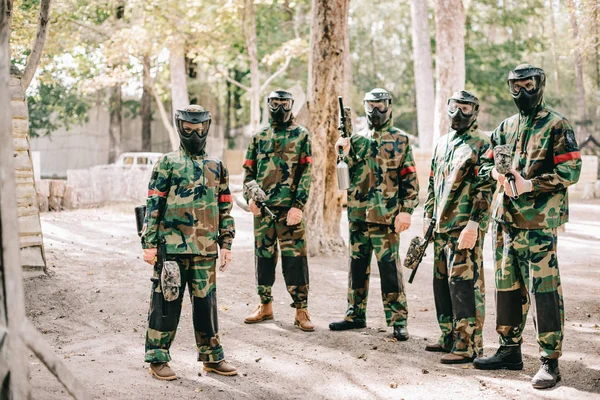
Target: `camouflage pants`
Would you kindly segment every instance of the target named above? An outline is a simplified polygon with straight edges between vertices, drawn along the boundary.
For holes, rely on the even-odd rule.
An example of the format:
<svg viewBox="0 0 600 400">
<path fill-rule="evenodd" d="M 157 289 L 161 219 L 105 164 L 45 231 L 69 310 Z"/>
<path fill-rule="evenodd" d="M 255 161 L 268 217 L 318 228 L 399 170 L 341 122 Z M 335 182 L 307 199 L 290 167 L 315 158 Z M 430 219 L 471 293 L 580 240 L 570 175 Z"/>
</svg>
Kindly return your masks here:
<svg viewBox="0 0 600 400">
<path fill-rule="evenodd" d="M 169 350 L 177 331 L 186 284 L 188 285 L 192 306 L 193 323 L 198 354 L 198 361 L 209 362 L 216 362 L 224 359 L 224 353 L 220 341 L 218 333 L 216 286 L 216 276 L 215 271 L 216 259 L 191 255 L 183 255 L 170 258 L 178 262 L 181 274 L 181 285 L 179 298 L 170 302 L 166 302 L 166 316 L 163 318 L 163 297 L 158 282 L 153 283 L 148 320 L 149 324 L 146 337 L 145 354 L 145 361 L 153 363 L 171 361 Z M 155 277 L 158 276 L 155 270 Z"/>
<path fill-rule="evenodd" d="M 292 308 L 307 308 L 307 302 L 309 287 L 309 275 L 306 244 L 306 235 L 304 221 L 291 227 L 286 224 L 287 208 L 271 209 L 276 216 L 274 220 L 268 217 L 254 217 L 254 223 L 256 270 L 257 290 L 263 305 L 269 303 L 273 300 L 272 289 L 275 279 L 275 271 L 279 252 L 278 245 L 281 252 L 282 264 L 282 271 L 287 289 L 293 299 Z"/>
<path fill-rule="evenodd" d="M 449 350 L 454 354 L 470 357 L 483 355 L 483 343 L 482 332 L 485 315 L 485 286 L 483 266 L 483 247 L 485 232 L 479 230 L 477 242 L 472 250 L 464 249 L 458 251 L 458 241 L 461 229 L 445 233 L 434 233 L 434 277 L 433 282 L 434 294 L 438 323 L 442 332 L 439 341 L 440 346 Z"/>
<path fill-rule="evenodd" d="M 495 269 L 497 320 L 497 331 L 500 336 L 500 344 L 506 346 L 522 344 L 522 333 L 525 326 L 530 303 L 533 307 L 533 316 L 541 356 L 548 358 L 558 358 L 562 353 L 562 344 L 564 333 L 564 309 L 561 284 L 556 252 L 557 244 L 557 229 L 520 230 L 498 223 L 494 223 L 493 230 L 495 241 Z"/>
<path fill-rule="evenodd" d="M 382 297 L 387 326 L 407 326 L 407 302 L 398 255 L 399 241 L 399 235 L 395 233 L 392 227 L 382 225 L 357 222 L 350 222 L 350 258 L 348 298 L 348 307 L 345 318 L 349 321 L 366 321 L 366 313 L 369 285 L 371 256 L 374 250 L 380 273 Z"/>
</svg>

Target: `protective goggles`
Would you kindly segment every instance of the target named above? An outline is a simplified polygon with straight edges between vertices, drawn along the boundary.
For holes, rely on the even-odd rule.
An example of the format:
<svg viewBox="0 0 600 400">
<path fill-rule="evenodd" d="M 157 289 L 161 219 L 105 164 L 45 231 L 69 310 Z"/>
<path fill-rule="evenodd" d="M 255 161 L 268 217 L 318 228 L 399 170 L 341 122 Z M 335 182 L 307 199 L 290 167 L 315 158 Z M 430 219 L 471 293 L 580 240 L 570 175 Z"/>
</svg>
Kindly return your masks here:
<svg viewBox="0 0 600 400">
<path fill-rule="evenodd" d="M 535 76 L 527 78 L 516 80 L 508 80 L 508 83 L 511 94 L 516 95 L 523 89 L 530 94 L 532 94 L 539 88 L 540 84 L 539 85 L 540 80 L 539 76 Z"/>
<path fill-rule="evenodd" d="M 365 101 L 364 103 L 366 112 L 371 112 L 376 109 L 380 111 L 381 112 L 386 112 L 388 109 L 390 104 L 390 100 L 383 100 L 379 101 Z"/>
<path fill-rule="evenodd" d="M 468 116 L 473 114 L 474 110 L 474 105 L 471 103 L 461 102 L 457 100 L 451 98 L 448 102 L 448 107 L 447 105 L 448 112 L 453 113 L 455 113 L 459 108 L 465 116 Z"/>
<path fill-rule="evenodd" d="M 278 107 L 282 107 L 284 111 L 290 111 L 292 107 L 293 101 L 292 99 L 287 99 L 272 98 L 268 99 L 268 104 L 270 108 L 274 110 L 280 108 Z"/>
<path fill-rule="evenodd" d="M 181 128 L 181 134 L 187 137 L 192 136 L 196 132 L 200 137 L 205 136 L 208 132 L 210 121 L 206 121 L 204 122 L 191 125 L 186 125 L 182 122 L 180 122 Z"/>
</svg>

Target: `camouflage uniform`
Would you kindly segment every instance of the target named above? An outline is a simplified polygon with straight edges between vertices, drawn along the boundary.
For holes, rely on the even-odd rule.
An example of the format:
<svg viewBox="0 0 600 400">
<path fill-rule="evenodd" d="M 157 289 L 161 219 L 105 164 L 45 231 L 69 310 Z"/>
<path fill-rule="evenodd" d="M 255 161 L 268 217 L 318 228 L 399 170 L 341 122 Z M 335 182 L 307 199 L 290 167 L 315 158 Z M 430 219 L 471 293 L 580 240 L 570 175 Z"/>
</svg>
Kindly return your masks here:
<svg viewBox="0 0 600 400">
<path fill-rule="evenodd" d="M 572 127 L 564 117 L 542 104 L 528 116 L 517 114 L 503 121 L 491 136 L 493 146 L 509 143 L 514 149 L 513 167 L 526 179 L 532 181 L 533 192 L 521 194 L 516 200 L 505 196 L 501 185 L 493 207 L 495 247 L 495 261 L 497 325 L 501 346 L 521 345 L 523 331 L 530 302 L 534 305 L 534 319 L 541 356 L 551 359 L 560 357 L 564 330 L 564 307 L 556 252 L 557 228 L 568 221 L 568 202 L 567 187 L 578 181 L 581 168 L 581 160 Z M 489 178 L 494 165 L 491 161 L 480 170 L 481 177 Z"/>
<path fill-rule="evenodd" d="M 287 289 L 293 299 L 292 308 L 306 308 L 309 286 L 309 275 L 307 258 L 306 237 L 304 221 L 294 226 L 287 226 L 286 221 L 287 212 L 293 207 L 303 210 L 308 198 L 311 181 L 311 145 L 309 133 L 304 127 L 292 123 L 287 126 L 272 124 L 255 134 L 249 144 L 244 163 L 245 174 L 244 183 L 255 180 L 266 193 L 267 199 L 265 203 L 276 215 L 276 219 L 260 216 L 254 217 L 255 252 L 257 288 L 262 304 L 269 304 L 272 300 L 272 286 L 275 280 L 275 271 L 278 255 L 277 246 L 279 243 L 282 259 L 282 269 Z M 250 200 L 245 193 L 246 202 Z"/>
<path fill-rule="evenodd" d="M 144 249 L 156 248 L 159 236 L 166 240 L 166 250 L 168 259 L 176 261 L 180 267 L 181 285 L 179 299 L 167 303 L 166 317 L 162 317 L 163 297 L 157 282 L 153 285 L 148 319 L 149 325 L 146 337 L 146 362 L 157 363 L 171 361 L 169 350 L 177 329 L 185 286 L 188 285 L 192 300 L 193 320 L 199 361 L 217 362 L 223 359 L 223 350 L 220 344 L 218 332 L 215 265 L 219 246 L 223 249 L 230 249 L 235 234 L 234 221 L 230 214 L 232 206 L 232 197 L 229 190 L 227 169 L 218 158 L 206 155 L 195 156 L 181 149 L 163 156 L 155 165 L 149 185 L 146 217 L 142 241 Z"/>
<path fill-rule="evenodd" d="M 441 347 L 461 356 L 468 357 L 482 355 L 483 351 L 482 331 L 485 315 L 485 286 L 483 264 L 483 244 L 489 218 L 489 210 L 492 196 L 491 183 L 486 180 L 480 180 L 477 176 L 482 161 L 491 157 L 490 139 L 478 129 L 477 124 L 473 124 L 471 128 L 459 134 L 454 130 L 438 140 L 432 160 L 427 199 L 424 206 L 425 218 L 431 219 L 435 214 L 437 222 L 434 234 L 434 277 L 433 284 L 438 323 L 442 332 L 439 341 Z M 458 250 L 458 241 L 461 232 L 470 219 L 479 223 L 478 237 L 474 248 Z"/>
<path fill-rule="evenodd" d="M 418 184 L 416 170 L 408 137 L 404 132 L 391 126 L 391 118 L 379 129 L 365 129 L 351 137 L 351 153 L 347 159 L 350 175 L 350 187 L 348 191 L 348 214 L 350 234 L 348 308 L 344 319 L 348 321 L 366 321 L 366 310 L 370 271 L 371 256 L 374 249 L 380 272 L 382 295 L 387 326 L 407 326 L 407 308 L 406 297 L 398 255 L 399 235 L 395 233 L 394 226 L 395 217 L 401 212 L 412 214 L 418 203 Z"/>
</svg>

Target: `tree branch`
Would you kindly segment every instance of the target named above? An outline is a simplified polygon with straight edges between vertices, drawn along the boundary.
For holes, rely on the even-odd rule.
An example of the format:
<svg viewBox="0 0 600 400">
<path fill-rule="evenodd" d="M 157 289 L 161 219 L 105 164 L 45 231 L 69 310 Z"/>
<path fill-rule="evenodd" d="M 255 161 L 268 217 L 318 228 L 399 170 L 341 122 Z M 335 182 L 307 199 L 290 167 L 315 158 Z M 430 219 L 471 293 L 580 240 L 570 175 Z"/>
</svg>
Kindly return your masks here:
<svg viewBox="0 0 600 400">
<path fill-rule="evenodd" d="M 21 86 L 24 92 L 27 90 L 39 66 L 44 47 L 46 42 L 49 26 L 50 8 L 52 0 L 41 0 L 40 5 L 40 10 L 36 36 L 32 49 L 27 61 L 26 67 L 21 80 Z"/>
<path fill-rule="evenodd" d="M 288 55 L 282 67 L 268 78 L 261 86 L 260 90 L 261 94 L 268 86 L 271 82 L 284 72 L 288 67 L 290 63 L 292 57 Z"/>
<path fill-rule="evenodd" d="M 68 21 L 85 29 L 90 30 L 104 37 L 104 38 L 108 38 L 110 37 L 107 33 L 100 29 L 92 25 L 89 25 L 76 20 L 72 18 L 69 18 Z"/>
<path fill-rule="evenodd" d="M 167 114 L 163 103 L 158 94 L 156 90 L 155 82 L 150 73 L 150 67 L 148 63 L 144 61 L 144 74 L 147 76 L 151 90 L 157 104 L 161 118 L 163 124 L 169 135 L 172 150 L 175 151 L 178 147 L 178 142 L 176 133 L 172 126 L 171 121 Z"/>
</svg>

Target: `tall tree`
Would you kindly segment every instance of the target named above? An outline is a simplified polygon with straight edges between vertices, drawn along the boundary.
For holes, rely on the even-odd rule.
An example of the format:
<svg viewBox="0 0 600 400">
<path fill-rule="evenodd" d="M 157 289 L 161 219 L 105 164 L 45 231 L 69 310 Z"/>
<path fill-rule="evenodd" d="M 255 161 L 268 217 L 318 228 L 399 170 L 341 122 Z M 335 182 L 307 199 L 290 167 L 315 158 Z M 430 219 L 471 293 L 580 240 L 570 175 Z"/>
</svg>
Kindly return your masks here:
<svg viewBox="0 0 600 400">
<path fill-rule="evenodd" d="M 411 8 L 414 68 L 418 125 L 419 146 L 424 149 L 433 149 L 433 134 L 434 126 L 432 116 L 434 113 L 434 86 L 431 47 L 429 31 L 428 14 L 427 2 L 420 0 L 411 0 Z"/>
<path fill-rule="evenodd" d="M 185 59 L 185 44 L 183 39 L 179 37 L 174 37 L 169 47 L 170 56 L 169 60 L 171 89 L 173 111 L 184 108 L 190 104 L 187 83 L 187 75 Z"/>
<path fill-rule="evenodd" d="M 340 233 L 341 197 L 337 188 L 335 143 L 339 135 L 337 130 L 338 122 L 334 116 L 338 113 L 337 97 L 343 93 L 346 69 L 346 54 L 345 37 L 348 33 L 348 17 L 350 0 L 313 0 L 309 66 L 308 97 L 307 105 L 309 116 L 308 128 L 311 133 L 313 156 L 313 177 L 306 217 L 309 233 L 309 254 L 328 254 L 334 251 L 340 251 L 344 248 Z"/>
<path fill-rule="evenodd" d="M 436 89 L 434 123 L 434 140 L 447 133 L 449 125 L 449 120 L 446 113 L 447 101 L 454 91 L 463 89 L 465 85 L 465 12 L 462 0 L 435 0 L 436 41 Z"/>
<path fill-rule="evenodd" d="M 50 14 L 51 0 L 40 0 L 40 9 L 36 37 L 30 54 L 27 60 L 27 64 L 21 80 L 21 86 L 25 92 L 30 84 L 39 66 L 43 50 L 45 45 L 50 24 Z"/>
<path fill-rule="evenodd" d="M 152 82 L 150 74 L 150 58 L 147 54 L 142 57 L 143 70 L 142 87 L 142 93 L 140 109 L 140 114 L 142 121 L 141 133 L 142 143 L 141 147 L 143 151 L 151 151 L 152 149 L 151 143 L 152 131 L 151 125 L 152 121 Z"/>
<path fill-rule="evenodd" d="M 576 128 L 578 139 L 581 142 L 587 138 L 587 130 L 586 126 L 587 122 L 587 117 L 584 80 L 582 63 L 581 46 L 579 35 L 579 29 L 577 19 L 577 11 L 575 3 L 573 0 L 566 0 L 566 5 L 568 10 L 572 33 L 572 37 L 574 45 L 572 52 L 575 72 L 577 92 L 578 123 Z"/>
</svg>

